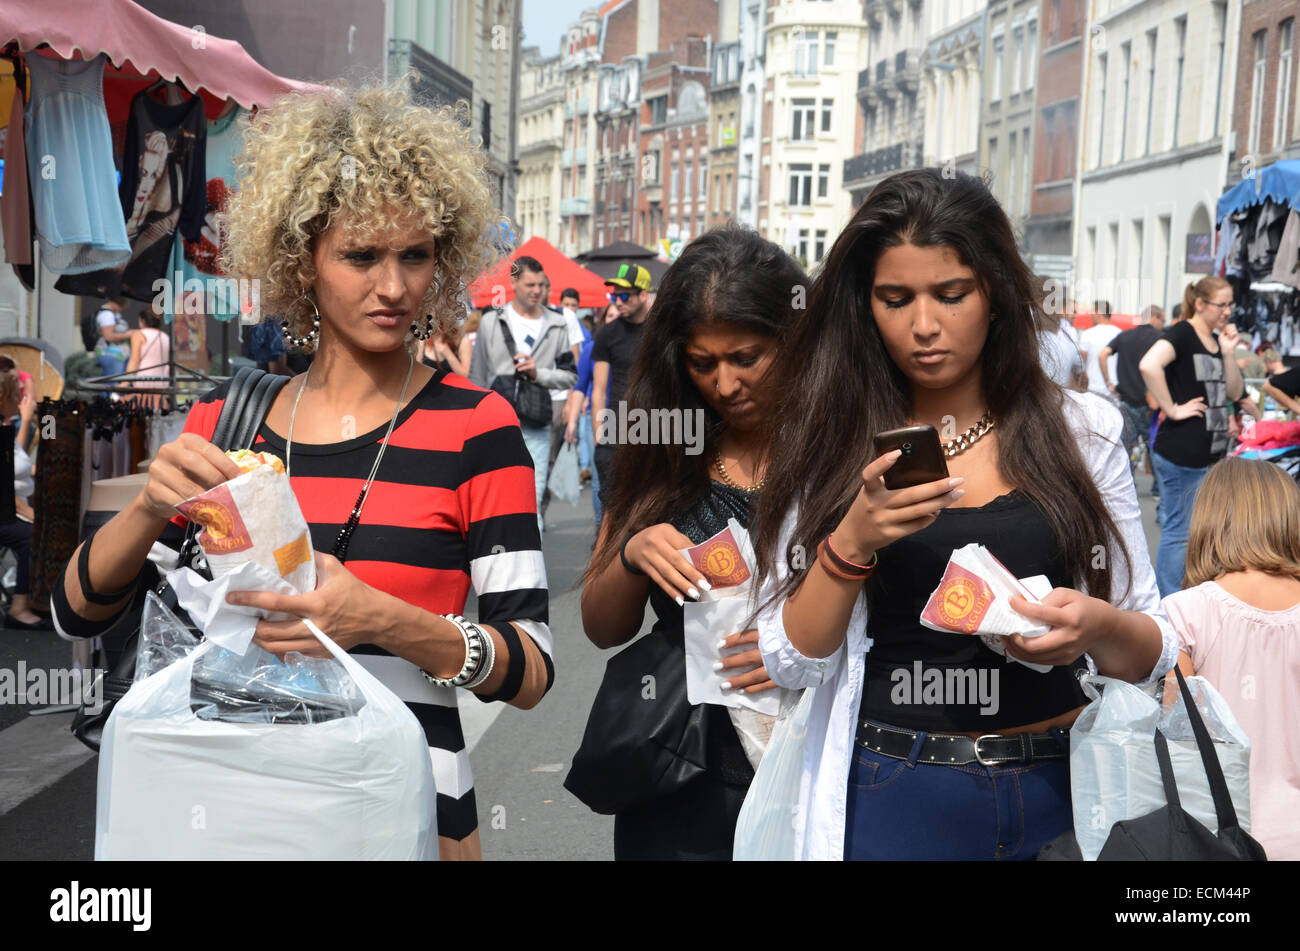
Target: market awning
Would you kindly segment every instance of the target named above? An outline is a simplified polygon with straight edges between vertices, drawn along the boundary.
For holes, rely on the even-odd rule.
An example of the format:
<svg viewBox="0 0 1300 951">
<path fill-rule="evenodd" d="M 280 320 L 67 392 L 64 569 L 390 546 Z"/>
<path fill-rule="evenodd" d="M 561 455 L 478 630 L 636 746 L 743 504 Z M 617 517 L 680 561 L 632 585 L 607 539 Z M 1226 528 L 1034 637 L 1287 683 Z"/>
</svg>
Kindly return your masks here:
<svg viewBox="0 0 1300 951">
<path fill-rule="evenodd" d="M 209 119 L 222 114 L 231 99 L 246 109 L 265 106 L 286 93 L 320 87 L 276 75 L 251 58 L 239 43 L 205 33 L 201 26 L 186 27 L 161 18 L 128 0 L 0 0 L 0 48 L 16 41 L 23 54 L 75 60 L 91 59 L 103 51 L 112 64 L 104 70 L 106 107 L 111 119 L 118 105 L 114 79 L 135 80 L 124 85 L 122 113 L 144 79 L 164 78 L 203 95 Z M 46 43 L 49 49 L 36 49 Z M 0 122 L 7 122 L 7 111 Z"/>
<path fill-rule="evenodd" d="M 668 263 L 660 260 L 655 252 L 629 241 L 618 241 L 611 244 L 585 252 L 575 258 L 582 266 L 604 278 L 612 277 L 623 262 L 629 261 L 646 268 L 651 276 L 652 287 L 657 288 L 661 279 L 668 268 Z"/>
<path fill-rule="evenodd" d="M 608 289 L 600 276 L 575 263 L 543 238 L 535 237 L 525 242 L 495 268 L 480 277 L 470 286 L 470 297 L 474 307 L 487 307 L 508 301 L 512 296 L 510 277 L 510 263 L 520 256 L 531 256 L 539 261 L 551 283 L 550 303 L 558 303 L 561 292 L 567 288 L 578 290 L 580 307 L 598 307 L 606 303 Z"/>
<path fill-rule="evenodd" d="M 1243 180 L 1219 197 L 1216 207 L 1216 221 L 1221 221 L 1229 215 L 1269 200 L 1300 210 L 1300 159 L 1280 161 L 1255 171 L 1252 176 Z"/>
</svg>

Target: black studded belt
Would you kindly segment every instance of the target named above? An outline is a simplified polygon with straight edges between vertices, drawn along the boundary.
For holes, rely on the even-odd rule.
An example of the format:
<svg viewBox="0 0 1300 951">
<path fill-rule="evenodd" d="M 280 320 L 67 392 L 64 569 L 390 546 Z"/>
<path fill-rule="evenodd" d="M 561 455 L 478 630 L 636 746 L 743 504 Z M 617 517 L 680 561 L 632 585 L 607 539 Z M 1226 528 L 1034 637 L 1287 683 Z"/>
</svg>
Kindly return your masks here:
<svg viewBox="0 0 1300 951">
<path fill-rule="evenodd" d="M 1068 752 L 1052 733 L 1021 733 L 1008 736 L 993 734 L 972 738 L 961 734 L 928 733 L 918 756 L 918 762 L 947 765 L 962 765 L 976 762 L 988 766 L 1067 758 Z M 908 760 L 919 732 L 860 719 L 856 739 L 858 745 L 881 755 Z M 1061 733 L 1068 737 L 1068 729 L 1061 729 Z"/>
</svg>

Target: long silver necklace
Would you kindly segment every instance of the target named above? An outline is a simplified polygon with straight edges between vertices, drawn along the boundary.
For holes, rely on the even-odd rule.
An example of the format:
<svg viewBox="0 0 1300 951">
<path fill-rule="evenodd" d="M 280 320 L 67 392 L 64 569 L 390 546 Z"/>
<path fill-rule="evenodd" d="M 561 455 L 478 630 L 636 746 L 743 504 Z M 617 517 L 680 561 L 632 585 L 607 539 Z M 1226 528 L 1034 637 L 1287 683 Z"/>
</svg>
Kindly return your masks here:
<svg viewBox="0 0 1300 951">
<path fill-rule="evenodd" d="M 344 561 L 351 537 L 358 524 L 362 508 L 379 467 L 398 416 L 404 403 L 414 366 L 414 359 L 411 355 L 408 370 L 400 396 L 372 468 L 359 494 L 348 519 L 338 535 L 332 553 L 340 562 Z M 291 457 L 294 426 L 298 406 L 309 381 L 311 366 L 309 366 L 302 385 L 296 395 L 292 411 L 286 449 L 285 469 L 286 477 L 291 476 Z"/>
</svg>

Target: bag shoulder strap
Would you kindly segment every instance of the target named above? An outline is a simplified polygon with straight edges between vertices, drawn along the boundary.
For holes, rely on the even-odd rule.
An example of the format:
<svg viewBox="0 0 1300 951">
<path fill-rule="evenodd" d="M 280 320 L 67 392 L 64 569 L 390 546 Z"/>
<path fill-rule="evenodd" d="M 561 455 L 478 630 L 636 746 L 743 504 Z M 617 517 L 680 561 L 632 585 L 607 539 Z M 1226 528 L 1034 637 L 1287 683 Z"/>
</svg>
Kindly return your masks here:
<svg viewBox="0 0 1300 951">
<path fill-rule="evenodd" d="M 277 393 L 289 381 L 288 377 L 270 374 L 260 369 L 242 366 L 232 379 L 210 441 L 214 445 L 223 450 L 251 447 L 257 432 Z M 197 524 L 190 520 L 180 552 L 180 564 L 186 564 L 195 542 Z"/>
<path fill-rule="evenodd" d="M 1229 790 L 1212 740 L 1198 710 L 1182 672 L 1175 666 L 1181 697 L 1186 706 L 1189 718 L 1206 773 L 1216 812 L 1220 836 L 1225 830 L 1238 828 L 1238 820 Z"/>
</svg>

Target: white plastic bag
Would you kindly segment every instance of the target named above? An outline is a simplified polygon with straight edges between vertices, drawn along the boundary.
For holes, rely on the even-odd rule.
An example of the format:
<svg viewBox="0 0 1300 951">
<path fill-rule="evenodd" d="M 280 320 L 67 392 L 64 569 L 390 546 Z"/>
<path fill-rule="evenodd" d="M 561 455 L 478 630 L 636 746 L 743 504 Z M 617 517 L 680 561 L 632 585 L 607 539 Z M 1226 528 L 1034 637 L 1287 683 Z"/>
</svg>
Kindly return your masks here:
<svg viewBox="0 0 1300 951">
<path fill-rule="evenodd" d="M 434 860 L 437 856 L 434 784 L 425 733 L 405 704 L 309 621 L 308 626 L 342 666 L 365 702 L 355 714 L 310 724 L 228 722 L 201 718 L 190 708 L 194 665 L 222 646 L 208 641 L 158 672 L 134 684 L 107 719 L 99 758 L 95 859 Z"/>
<path fill-rule="evenodd" d="M 806 688 L 799 697 L 793 690 L 786 693 L 798 702 L 783 711 L 773 730 L 770 742 L 748 790 L 738 817 L 732 857 L 737 861 L 790 861 L 795 859 L 795 831 L 799 815 L 799 805 L 806 737 L 816 688 Z"/>
<path fill-rule="evenodd" d="M 553 496 L 568 502 L 576 507 L 580 496 L 580 477 L 577 445 L 565 442 L 557 456 L 548 481 L 548 486 Z"/>
<path fill-rule="evenodd" d="M 1217 835 L 1217 817 L 1202 759 L 1182 699 L 1164 705 L 1133 684 L 1100 676 L 1084 677 L 1083 689 L 1093 700 L 1071 727 L 1070 773 L 1075 834 L 1084 861 L 1096 860 L 1115 822 L 1143 817 L 1167 805 L 1154 745 L 1154 733 L 1157 727 L 1166 735 L 1182 808 Z M 1203 677 L 1186 678 L 1216 750 L 1241 828 L 1250 832 L 1249 767 L 1250 741 L 1218 691 Z"/>
</svg>

